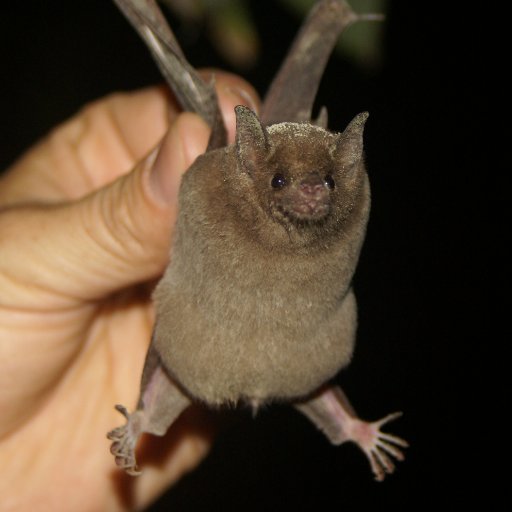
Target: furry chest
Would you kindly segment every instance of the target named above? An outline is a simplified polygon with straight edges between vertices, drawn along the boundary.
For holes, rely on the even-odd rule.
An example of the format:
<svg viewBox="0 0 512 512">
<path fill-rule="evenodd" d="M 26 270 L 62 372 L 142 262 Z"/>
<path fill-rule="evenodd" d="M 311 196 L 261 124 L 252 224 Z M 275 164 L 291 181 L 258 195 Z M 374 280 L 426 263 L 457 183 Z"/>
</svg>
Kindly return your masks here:
<svg viewBox="0 0 512 512">
<path fill-rule="evenodd" d="M 194 397 L 212 404 L 232 403 L 247 399 L 261 401 L 303 396 L 315 389 L 348 363 L 352 352 L 355 332 L 355 304 L 350 293 L 331 314 L 319 318 L 318 310 L 305 304 L 301 310 L 288 303 L 275 306 L 280 301 L 263 301 L 261 291 L 243 300 L 240 295 L 224 293 L 224 300 L 211 303 L 203 299 L 166 294 L 168 301 L 163 307 L 167 312 L 172 311 L 174 322 L 157 325 L 157 348 L 167 369 Z M 220 296 L 214 292 L 211 297 Z"/>
</svg>

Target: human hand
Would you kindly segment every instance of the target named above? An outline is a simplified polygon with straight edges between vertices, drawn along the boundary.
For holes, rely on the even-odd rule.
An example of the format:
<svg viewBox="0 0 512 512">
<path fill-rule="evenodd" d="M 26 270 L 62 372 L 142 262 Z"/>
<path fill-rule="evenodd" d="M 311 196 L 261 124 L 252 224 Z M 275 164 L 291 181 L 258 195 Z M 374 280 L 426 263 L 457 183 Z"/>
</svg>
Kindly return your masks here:
<svg viewBox="0 0 512 512">
<path fill-rule="evenodd" d="M 128 94 L 116 94 L 87 106 L 76 116 L 58 128 L 15 163 L 0 180 L 0 465 L 4 470 L 0 485 L 0 510 L 45 510 L 60 511 L 123 510 L 146 507 L 159 493 L 202 459 L 211 444 L 209 429 L 198 428 L 199 413 L 193 410 L 172 427 L 166 445 L 173 448 L 160 456 L 157 464 L 149 464 L 136 480 L 116 471 L 105 434 L 119 423 L 119 414 L 113 407 L 117 402 L 135 405 L 144 358 L 150 340 L 154 316 L 150 298 L 151 287 L 167 264 L 171 232 L 176 217 L 177 193 L 181 175 L 206 147 L 210 130 L 197 115 L 179 112 L 162 88 L 155 87 Z M 234 137 L 234 106 L 257 96 L 252 88 L 238 77 L 216 72 L 217 90 L 231 142 Z"/>
</svg>

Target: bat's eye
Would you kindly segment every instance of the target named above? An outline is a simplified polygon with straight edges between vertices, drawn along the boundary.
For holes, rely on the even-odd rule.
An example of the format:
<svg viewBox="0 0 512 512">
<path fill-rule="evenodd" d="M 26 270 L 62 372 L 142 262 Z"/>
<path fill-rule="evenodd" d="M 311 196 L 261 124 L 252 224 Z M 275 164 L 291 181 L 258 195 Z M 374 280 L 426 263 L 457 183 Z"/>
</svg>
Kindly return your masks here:
<svg viewBox="0 0 512 512">
<path fill-rule="evenodd" d="M 286 184 L 286 179 L 282 174 L 278 173 L 276 173 L 273 177 L 271 182 L 271 186 L 276 189 L 280 189 L 284 187 Z"/>
<path fill-rule="evenodd" d="M 333 190 L 335 187 L 335 182 L 332 176 L 330 175 L 326 175 L 324 179 L 324 182 L 327 187 L 331 190 Z"/>
</svg>

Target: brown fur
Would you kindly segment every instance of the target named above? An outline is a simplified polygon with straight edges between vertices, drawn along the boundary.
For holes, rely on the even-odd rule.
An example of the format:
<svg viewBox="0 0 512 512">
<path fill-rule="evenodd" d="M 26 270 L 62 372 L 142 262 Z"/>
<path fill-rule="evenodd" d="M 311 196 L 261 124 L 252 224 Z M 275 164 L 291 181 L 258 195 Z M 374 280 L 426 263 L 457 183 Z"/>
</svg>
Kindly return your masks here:
<svg viewBox="0 0 512 512">
<path fill-rule="evenodd" d="M 367 114 L 358 115 L 343 134 L 336 135 L 308 123 L 282 123 L 264 129 L 248 109 L 237 107 L 237 144 L 201 156 L 184 177 L 180 192 L 179 215 L 170 263 L 154 294 L 157 310 L 157 321 L 154 344 L 163 364 L 176 381 L 192 396 L 212 404 L 249 400 L 259 402 L 274 399 L 293 399 L 312 392 L 348 363 L 352 353 L 356 326 L 356 304 L 350 285 L 363 239 L 369 211 L 369 188 L 362 156 L 362 131 Z M 335 188 L 327 192 L 328 213 L 320 219 L 289 216 L 278 208 L 280 201 L 292 206 L 300 195 L 299 184 L 310 175 L 333 176 Z M 276 191 L 270 184 L 276 172 L 286 177 L 287 187 Z"/>
</svg>

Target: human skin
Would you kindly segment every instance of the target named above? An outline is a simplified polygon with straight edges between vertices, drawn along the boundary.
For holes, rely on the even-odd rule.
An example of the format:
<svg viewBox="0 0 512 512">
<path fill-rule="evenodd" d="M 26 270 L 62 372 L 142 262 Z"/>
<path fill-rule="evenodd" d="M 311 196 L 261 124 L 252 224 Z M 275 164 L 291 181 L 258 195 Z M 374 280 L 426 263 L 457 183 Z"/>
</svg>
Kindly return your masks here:
<svg viewBox="0 0 512 512">
<path fill-rule="evenodd" d="M 153 327 L 154 313 L 149 294 L 167 264 L 172 230 L 177 214 L 177 194 L 181 175 L 206 147 L 210 130 L 196 114 L 181 113 L 163 88 L 153 87 L 133 93 L 116 94 L 90 104 L 23 155 L 0 179 L 0 464 L 4 471 L 0 484 L 0 510 L 109 511 L 142 509 L 206 455 L 214 432 L 206 413 L 191 408 L 158 445 L 158 457 L 150 453 L 155 441 L 142 445 L 141 457 L 149 461 L 142 476 L 134 480 L 115 469 L 105 433 L 119 422 L 113 403 L 135 404 L 139 388 L 139 378 Z M 233 108 L 240 103 L 256 109 L 258 98 L 251 86 L 236 76 L 216 71 L 216 87 L 231 142 L 234 138 L 235 122 Z"/>
</svg>

